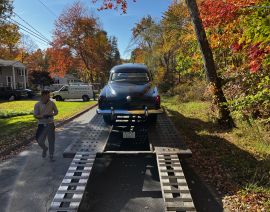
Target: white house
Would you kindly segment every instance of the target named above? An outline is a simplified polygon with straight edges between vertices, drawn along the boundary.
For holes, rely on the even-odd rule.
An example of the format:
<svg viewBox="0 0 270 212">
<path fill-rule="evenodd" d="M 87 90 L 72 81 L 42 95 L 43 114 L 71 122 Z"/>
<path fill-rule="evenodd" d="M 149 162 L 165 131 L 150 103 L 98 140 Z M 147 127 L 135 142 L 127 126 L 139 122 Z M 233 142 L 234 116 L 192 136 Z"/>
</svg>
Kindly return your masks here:
<svg viewBox="0 0 270 212">
<path fill-rule="evenodd" d="M 66 74 L 64 77 L 60 77 L 56 76 L 52 79 L 54 79 L 54 83 L 57 84 L 77 84 L 75 83 L 79 84 L 84 83 L 81 80 L 70 74 Z"/>
<path fill-rule="evenodd" d="M 27 88 L 28 82 L 28 76 L 26 68 L 26 66 L 22 63 L 18 61 L 10 60 L 6 60 L 0 59 L 0 87 L 10 87 L 14 89 Z"/>
</svg>

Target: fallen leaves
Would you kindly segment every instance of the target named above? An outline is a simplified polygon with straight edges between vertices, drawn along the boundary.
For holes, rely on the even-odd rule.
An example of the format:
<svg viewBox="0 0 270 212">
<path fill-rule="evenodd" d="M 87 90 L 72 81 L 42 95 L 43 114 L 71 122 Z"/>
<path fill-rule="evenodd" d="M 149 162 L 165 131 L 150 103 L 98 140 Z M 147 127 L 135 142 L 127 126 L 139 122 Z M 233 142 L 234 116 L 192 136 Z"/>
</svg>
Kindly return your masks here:
<svg viewBox="0 0 270 212">
<path fill-rule="evenodd" d="M 197 110 L 190 111 L 188 110 L 184 110 L 180 102 L 177 108 L 167 103 L 166 105 L 169 111 L 173 111 L 171 116 L 183 139 L 192 152 L 192 158 L 188 159 L 189 164 L 206 183 L 213 187 L 216 192 L 216 196 L 223 200 L 223 206 L 230 211 L 257 211 L 259 212 L 270 211 L 269 172 L 269 167 L 267 164 L 267 159 L 260 159 L 256 157 L 256 155 L 243 148 L 233 135 L 233 132 L 226 132 L 219 130 L 215 124 L 201 118 L 203 110 L 198 109 L 199 114 L 195 113 Z M 249 189 L 246 188 L 250 184 L 254 186 Z M 177 114 L 182 113 L 178 116 L 172 114 Z"/>
<path fill-rule="evenodd" d="M 223 201 L 224 206 L 231 211 L 235 211 L 239 212 L 244 211 L 248 211 L 265 212 L 270 210 L 270 195 L 262 192 L 255 192 L 249 191 L 247 192 L 238 192 L 234 195 L 228 196 L 225 197 Z"/>
</svg>

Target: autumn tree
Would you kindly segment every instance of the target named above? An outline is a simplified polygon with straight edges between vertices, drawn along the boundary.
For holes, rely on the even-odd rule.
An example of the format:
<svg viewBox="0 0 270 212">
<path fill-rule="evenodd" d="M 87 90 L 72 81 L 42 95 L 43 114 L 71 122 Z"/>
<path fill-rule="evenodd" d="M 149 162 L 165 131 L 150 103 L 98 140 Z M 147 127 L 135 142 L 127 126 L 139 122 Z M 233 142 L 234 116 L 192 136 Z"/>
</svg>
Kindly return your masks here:
<svg viewBox="0 0 270 212">
<path fill-rule="evenodd" d="M 213 100 L 215 105 L 217 105 L 220 115 L 220 121 L 224 126 L 228 126 L 232 127 L 234 124 L 230 114 L 230 111 L 227 105 L 227 101 L 223 92 L 221 80 L 218 76 L 213 56 L 212 51 L 209 44 L 201 18 L 196 0 L 185 0 L 194 26 L 195 32 L 199 46 L 201 51 L 204 64 L 204 67 L 207 79 L 209 83 L 212 88 L 211 90 L 213 94 Z"/>
<path fill-rule="evenodd" d="M 97 81 L 104 81 L 107 70 L 105 68 L 109 58 L 108 58 L 112 47 L 111 46 L 107 34 L 100 26 L 98 18 L 94 17 L 94 15 L 89 13 L 87 9 L 83 4 L 79 2 L 75 2 L 71 7 L 66 9 L 60 16 L 56 22 L 55 26 L 54 35 L 54 43 L 53 48 L 59 50 L 65 48 L 71 52 L 73 57 L 81 71 L 80 70 L 80 74 L 84 80 L 92 82 Z"/>
<path fill-rule="evenodd" d="M 141 62 L 146 64 L 153 73 L 157 73 L 157 66 L 161 61 L 160 62 L 160 58 L 156 53 L 156 47 L 158 43 L 158 40 L 162 40 L 162 30 L 160 24 L 154 21 L 154 20 L 151 16 L 148 16 L 144 17 L 133 27 L 132 32 L 133 37 L 132 38 L 132 44 L 138 51 L 140 48 L 143 58 Z M 133 56 L 135 56 L 134 53 Z"/>
<path fill-rule="evenodd" d="M 13 3 L 12 1 L 8 0 L 1 0 L 0 3 L 0 27 L 2 23 L 3 24 L 6 20 L 8 18 L 12 15 L 13 7 L 12 3 Z"/>
<path fill-rule="evenodd" d="M 53 83 L 53 80 L 48 71 L 44 71 L 34 70 L 34 72 L 33 70 L 29 76 L 30 83 L 33 85 L 38 85 L 42 88 L 44 88 L 44 86 L 47 86 Z"/>
<path fill-rule="evenodd" d="M 12 1 L 6 0 L 1 0 L 0 3 L 0 54 L 2 59 L 13 59 L 16 57 L 17 51 L 18 50 L 16 47 L 17 44 L 20 39 L 20 34 L 18 30 L 18 26 L 9 22 L 8 23 L 8 18 L 10 18 L 12 14 L 13 8 L 13 6 Z"/>
<path fill-rule="evenodd" d="M 37 49 L 37 50 L 29 54 L 28 55 L 25 59 L 24 62 L 26 65 L 29 72 L 30 74 L 33 71 L 47 71 L 48 73 L 49 67 L 49 63 L 48 58 L 46 54 L 46 51 L 42 51 L 41 49 Z"/>
<path fill-rule="evenodd" d="M 61 49 L 62 47 L 66 47 L 82 60 L 84 67 L 81 69 L 87 69 L 90 74 L 90 80 L 92 81 L 94 80 L 92 64 L 93 64 L 93 55 L 91 51 L 90 51 L 93 45 L 94 36 L 98 30 L 98 26 L 95 18 L 89 16 L 86 9 L 81 3 L 77 2 L 70 7 L 66 9 L 60 16 L 56 22 L 55 26 L 54 37 L 55 35 L 54 42 L 54 49 Z"/>
<path fill-rule="evenodd" d="M 116 37 L 114 36 L 109 39 L 110 46 L 109 57 L 109 66 L 112 67 L 121 63 L 120 53 L 118 48 L 118 44 L 117 44 L 118 42 Z"/>
<path fill-rule="evenodd" d="M 153 71 L 157 83 L 162 91 L 166 92 L 173 89 L 180 80 L 180 71 L 178 68 L 179 53 L 182 49 L 182 54 L 188 54 L 191 49 L 187 42 L 183 42 L 186 34 L 193 33 L 190 29 L 191 24 L 187 9 L 183 3 L 175 3 L 170 6 L 168 10 L 164 13 L 161 22 L 155 22 L 151 16 L 147 16 L 141 19 L 139 23 L 136 24 L 132 31 L 133 33 L 133 41 L 136 45 L 134 50 L 132 53 L 132 61 L 139 61 L 144 63 Z M 177 74 L 178 80 L 175 79 Z"/>
<path fill-rule="evenodd" d="M 0 27 L 0 52 L 1 58 L 6 59 L 15 59 L 15 58 L 18 53 L 18 45 L 17 45 L 20 40 L 21 35 L 20 35 L 18 26 L 14 24 L 8 23 L 2 23 Z"/>
<path fill-rule="evenodd" d="M 30 51 L 25 55 L 24 60 L 24 64 L 26 65 L 28 72 L 30 82 L 32 86 L 35 86 L 39 85 L 42 89 L 45 85 L 49 85 L 53 83 L 52 77 L 50 72 L 49 71 L 49 58 L 46 50 L 36 49 L 38 50 Z"/>
<path fill-rule="evenodd" d="M 96 54 L 93 54 L 93 60 L 95 61 L 95 65 L 93 65 L 93 70 L 95 74 L 96 81 L 102 84 L 106 83 L 109 71 L 114 64 L 114 50 L 112 47 L 106 32 L 104 30 L 100 30 L 95 36 L 95 38 L 93 41 L 93 46 L 92 51 Z M 109 62 L 113 62 L 111 66 Z M 110 58 L 113 58 L 113 60 L 111 61 Z"/>
<path fill-rule="evenodd" d="M 109 45 L 107 51 L 107 53 L 104 60 L 103 61 L 103 65 L 106 71 L 103 71 L 101 75 L 100 83 L 104 85 L 105 84 L 107 83 L 109 75 L 109 71 L 113 66 L 121 64 L 120 51 L 119 53 L 117 42 L 117 38 L 113 36 L 108 39 Z"/>
<path fill-rule="evenodd" d="M 144 60 L 145 59 L 144 50 L 138 47 L 137 47 L 131 51 L 131 53 L 130 62 L 135 63 L 145 63 Z"/>
<path fill-rule="evenodd" d="M 200 7 L 201 15 L 212 48 L 219 73 L 223 79 L 224 87 L 230 108 L 240 116 L 246 119 L 262 118 L 266 119 L 270 116 L 269 110 L 270 106 L 268 102 L 270 81 L 269 80 L 269 71 L 270 63 L 269 57 L 270 53 L 269 40 L 269 15 L 269 1 L 251 0 L 229 0 L 225 2 L 221 0 L 214 1 L 210 0 L 204 0 Z"/>
<path fill-rule="evenodd" d="M 18 60 L 23 63 L 24 63 L 25 59 L 29 56 L 35 51 L 38 49 L 38 46 L 34 41 L 29 35 L 22 34 L 20 40 L 18 44 L 18 54 L 16 58 Z"/>
<path fill-rule="evenodd" d="M 49 65 L 48 71 L 50 72 L 51 76 L 55 76 L 56 75 L 62 77 L 64 77 L 66 73 L 70 72 L 73 68 L 74 69 L 75 62 L 71 52 L 70 49 L 66 48 L 67 47 L 63 47 L 61 48 L 48 48 L 46 51 L 46 56 L 48 59 L 48 67 Z"/>
</svg>

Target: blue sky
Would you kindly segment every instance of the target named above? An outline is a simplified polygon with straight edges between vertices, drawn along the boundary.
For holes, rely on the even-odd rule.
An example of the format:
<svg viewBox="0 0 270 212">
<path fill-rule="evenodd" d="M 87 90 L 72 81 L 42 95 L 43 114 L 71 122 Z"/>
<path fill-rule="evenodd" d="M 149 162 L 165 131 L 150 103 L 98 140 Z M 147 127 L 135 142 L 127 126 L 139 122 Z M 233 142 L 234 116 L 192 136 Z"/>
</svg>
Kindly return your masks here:
<svg viewBox="0 0 270 212">
<path fill-rule="evenodd" d="M 111 10 L 101 11 L 100 12 L 95 9 L 99 6 L 93 4 L 91 0 L 82 0 L 89 8 L 91 12 L 92 10 L 100 19 L 103 27 L 105 31 L 107 31 L 109 36 L 116 36 L 118 40 L 118 45 L 122 58 L 127 58 L 131 55 L 127 50 L 131 37 L 131 30 L 135 24 L 143 17 L 147 15 L 150 15 L 156 19 L 160 19 L 163 13 L 168 7 L 171 4 L 172 0 L 139 0 L 135 3 L 132 2 L 132 0 L 128 0 L 129 4 L 127 14 L 121 15 L 120 11 Z M 44 35 L 49 39 L 52 40 L 52 34 L 54 27 L 54 22 L 64 9 L 71 5 L 75 1 L 67 0 L 14 0 L 14 11 L 36 29 Z M 45 49 L 48 46 L 34 38 L 33 38 L 41 49 Z M 14 17 L 17 21 L 25 25 L 18 17 Z M 49 9 L 46 8 L 42 3 L 46 5 Z"/>
</svg>

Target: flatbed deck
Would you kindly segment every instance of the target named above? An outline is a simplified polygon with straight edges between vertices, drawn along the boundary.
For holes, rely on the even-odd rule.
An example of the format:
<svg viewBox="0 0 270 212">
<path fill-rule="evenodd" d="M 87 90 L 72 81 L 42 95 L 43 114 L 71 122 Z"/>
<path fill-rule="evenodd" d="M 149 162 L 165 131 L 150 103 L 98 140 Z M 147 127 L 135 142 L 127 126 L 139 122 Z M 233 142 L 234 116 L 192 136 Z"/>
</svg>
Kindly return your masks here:
<svg viewBox="0 0 270 212">
<path fill-rule="evenodd" d="M 166 114 L 163 114 L 158 117 L 157 122 L 153 125 L 145 125 L 127 129 L 135 130 L 139 129 L 138 137 L 138 141 L 126 138 L 125 143 L 131 142 L 132 147 L 139 145 L 138 150 L 123 148 L 117 148 L 123 144 L 122 140 L 116 143 L 110 144 L 110 137 L 120 135 L 121 131 L 121 122 L 113 126 L 106 125 L 100 115 L 95 115 L 83 132 L 79 135 L 77 140 L 72 143 L 63 153 L 63 157 L 74 158 L 69 169 L 60 186 L 51 205 L 50 211 L 79 211 L 80 206 L 91 172 L 96 157 L 108 155 L 150 155 L 156 158 L 159 177 L 160 186 L 163 198 L 165 211 L 196 211 L 181 167 L 180 158 L 190 157 L 192 153 L 182 141 L 175 127 L 172 122 Z M 130 126 L 134 125 L 131 122 Z"/>
</svg>

